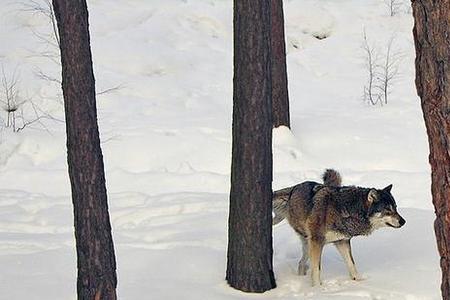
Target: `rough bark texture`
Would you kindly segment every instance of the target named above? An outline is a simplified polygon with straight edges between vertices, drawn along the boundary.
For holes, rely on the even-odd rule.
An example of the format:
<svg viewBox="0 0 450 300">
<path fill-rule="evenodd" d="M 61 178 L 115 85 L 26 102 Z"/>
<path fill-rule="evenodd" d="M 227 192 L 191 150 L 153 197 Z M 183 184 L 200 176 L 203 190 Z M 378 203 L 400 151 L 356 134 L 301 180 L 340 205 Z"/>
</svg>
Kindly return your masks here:
<svg viewBox="0 0 450 300">
<path fill-rule="evenodd" d="M 275 282 L 272 263 L 272 184 L 272 124 L 270 38 L 270 0 L 258 1 L 250 1 L 234 0 L 234 71 L 233 94 L 233 136 L 232 159 L 227 268 L 226 279 L 231 286 L 237 289 L 248 292 L 263 292 L 275 287 Z"/>
<path fill-rule="evenodd" d="M 271 0 L 271 17 L 272 61 L 272 89 L 273 123 L 273 127 L 284 126 L 290 127 L 289 103 L 286 58 L 285 34 L 284 23 L 283 0 Z"/>
<path fill-rule="evenodd" d="M 78 299 L 116 299 L 116 265 L 108 209 L 103 160 L 100 144 L 97 120 L 95 89 L 95 81 L 93 72 L 88 23 L 88 12 L 85 0 L 52 0 L 59 30 L 62 68 L 62 84 L 65 109 L 69 174 L 71 185 L 73 202 L 78 274 L 77 287 Z"/>
<path fill-rule="evenodd" d="M 432 188 L 433 202 L 436 214 L 436 219 L 434 224 L 439 253 L 441 258 L 440 262 L 442 271 L 442 296 L 444 300 L 450 299 L 450 215 L 449 205 L 450 197 L 450 37 L 450 0 L 416 0 L 412 2 L 415 21 L 414 34 L 416 49 L 416 84 L 418 93 L 421 99 L 422 108 L 428 135 L 430 151 L 429 161 L 432 169 Z"/>
</svg>

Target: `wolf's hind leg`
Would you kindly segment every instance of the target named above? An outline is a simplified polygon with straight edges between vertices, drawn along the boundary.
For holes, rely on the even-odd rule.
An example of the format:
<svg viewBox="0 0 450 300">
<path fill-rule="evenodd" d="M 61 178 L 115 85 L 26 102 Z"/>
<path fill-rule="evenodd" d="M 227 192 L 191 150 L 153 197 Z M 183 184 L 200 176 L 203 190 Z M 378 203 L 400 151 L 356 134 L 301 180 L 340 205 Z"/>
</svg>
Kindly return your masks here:
<svg viewBox="0 0 450 300">
<path fill-rule="evenodd" d="M 308 239 L 309 251 L 309 255 L 311 262 L 311 268 L 312 286 L 316 286 L 321 284 L 320 276 L 321 262 L 321 257 L 324 244 L 322 242 L 312 239 Z"/>
<path fill-rule="evenodd" d="M 350 240 L 343 240 L 335 242 L 334 243 L 334 244 L 341 255 L 347 266 L 351 279 L 355 280 L 359 280 L 362 278 L 361 277 L 356 269 L 354 261 L 352 256 Z"/>
<path fill-rule="evenodd" d="M 298 264 L 298 274 L 303 276 L 306 275 L 307 271 L 309 267 L 308 264 L 309 259 L 309 255 L 308 242 L 306 238 L 301 235 L 299 235 L 302 245 L 302 256 Z"/>
</svg>

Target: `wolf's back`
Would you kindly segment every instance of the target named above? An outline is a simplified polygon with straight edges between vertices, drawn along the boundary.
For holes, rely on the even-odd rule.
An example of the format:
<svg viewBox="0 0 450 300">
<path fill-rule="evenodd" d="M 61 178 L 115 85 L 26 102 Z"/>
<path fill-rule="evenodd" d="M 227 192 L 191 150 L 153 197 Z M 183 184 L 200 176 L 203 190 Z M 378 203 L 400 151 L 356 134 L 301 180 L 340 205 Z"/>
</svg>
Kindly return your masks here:
<svg viewBox="0 0 450 300">
<path fill-rule="evenodd" d="M 289 202 L 292 198 L 294 201 L 302 201 L 301 198 L 304 201 L 312 199 L 315 192 L 315 187 L 320 187 L 320 183 L 308 181 L 310 182 L 304 182 L 294 186 L 276 191 L 273 194 L 273 226 L 279 223 L 288 216 L 289 210 Z M 336 187 L 341 186 L 341 176 L 336 170 L 332 169 L 326 169 L 322 176 L 323 181 L 323 185 Z"/>
</svg>

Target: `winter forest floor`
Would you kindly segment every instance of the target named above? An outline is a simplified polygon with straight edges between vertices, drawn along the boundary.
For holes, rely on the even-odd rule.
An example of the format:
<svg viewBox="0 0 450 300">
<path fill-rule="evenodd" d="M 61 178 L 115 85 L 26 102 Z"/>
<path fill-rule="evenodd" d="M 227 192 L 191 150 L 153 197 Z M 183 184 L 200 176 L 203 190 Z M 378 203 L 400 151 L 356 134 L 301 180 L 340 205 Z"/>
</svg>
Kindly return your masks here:
<svg viewBox="0 0 450 300">
<path fill-rule="evenodd" d="M 296 276 L 297 262 L 301 253 L 298 239 L 285 221 L 274 228 L 274 264 L 278 288 L 261 295 L 249 295 L 228 288 L 224 280 L 226 259 L 228 198 L 231 144 L 232 79 L 232 1 L 222 0 L 111 1 L 93 0 L 89 3 L 92 51 L 98 92 L 119 86 L 111 92 L 98 95 L 98 113 L 118 268 L 118 292 L 120 299 L 359 299 L 394 300 L 439 299 L 440 269 L 434 237 L 426 133 L 414 84 L 414 45 L 412 37 L 413 20 L 406 2 L 397 15 L 391 18 L 383 0 L 286 0 L 285 10 L 292 131 L 281 128 L 274 131 L 274 190 L 308 179 L 318 181 L 324 168 L 333 167 L 342 172 L 344 183 L 381 188 L 391 183 L 401 213 L 408 222 L 403 229 L 381 229 L 368 238 L 357 238 L 354 242 L 354 257 L 364 280 L 357 282 L 348 280 L 345 266 L 335 249 L 327 246 L 323 259 L 323 287 L 311 288 L 309 277 Z M 25 10 L 19 1 L 0 0 L 0 61 L 8 78 L 17 69 L 19 95 L 25 100 L 30 98 L 39 110 L 57 120 L 42 119 L 43 125 L 35 123 L 16 133 L 5 127 L 0 133 L 0 299 L 75 299 L 76 262 L 73 237 L 73 220 L 66 161 L 64 116 L 59 83 L 40 79 L 35 75 L 40 72 L 57 79 L 60 72 L 55 48 L 42 40 L 52 30 L 46 18 Z M 367 78 L 363 42 L 363 30 L 382 61 L 390 39 L 394 36 L 393 51 L 400 57 L 399 74 L 393 84 L 387 105 L 370 106 L 361 99 Z M 22 105 L 24 117 L 29 121 L 35 117 L 30 101 Z M 0 117 L 5 120 L 7 115 L 1 110 Z"/>
</svg>

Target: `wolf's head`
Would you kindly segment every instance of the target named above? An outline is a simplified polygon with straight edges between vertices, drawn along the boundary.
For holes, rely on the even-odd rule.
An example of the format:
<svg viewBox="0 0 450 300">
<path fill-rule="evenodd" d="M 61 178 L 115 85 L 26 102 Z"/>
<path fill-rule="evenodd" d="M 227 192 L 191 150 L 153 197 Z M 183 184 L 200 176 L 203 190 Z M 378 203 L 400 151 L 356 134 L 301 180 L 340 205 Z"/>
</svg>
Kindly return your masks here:
<svg viewBox="0 0 450 300">
<path fill-rule="evenodd" d="M 395 228 L 399 228 L 403 226 L 406 222 L 400 215 L 397 211 L 396 203 L 391 193 L 392 185 L 390 185 L 385 188 L 381 190 L 371 189 L 368 195 L 367 202 L 369 219 L 373 230 L 386 226 Z"/>
</svg>

